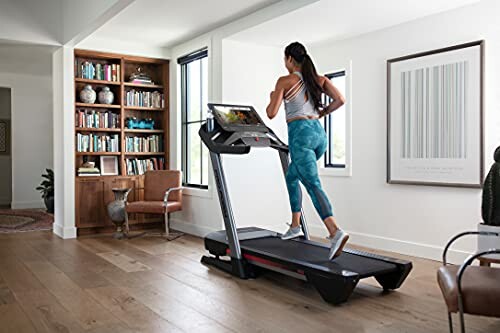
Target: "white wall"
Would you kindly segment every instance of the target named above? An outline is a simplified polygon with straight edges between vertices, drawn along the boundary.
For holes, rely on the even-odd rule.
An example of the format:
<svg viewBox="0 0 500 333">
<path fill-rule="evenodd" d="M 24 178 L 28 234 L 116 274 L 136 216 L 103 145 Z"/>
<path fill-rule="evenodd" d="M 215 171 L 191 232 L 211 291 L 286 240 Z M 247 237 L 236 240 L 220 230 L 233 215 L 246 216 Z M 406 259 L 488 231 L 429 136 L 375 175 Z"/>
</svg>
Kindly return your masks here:
<svg viewBox="0 0 500 333">
<path fill-rule="evenodd" d="M 74 129 L 75 124 L 74 109 L 75 94 L 74 85 L 74 50 L 70 47 L 61 47 L 54 52 L 52 58 L 53 88 L 53 121 L 54 129 L 53 133 L 54 143 L 53 159 L 54 163 L 55 191 L 55 208 L 53 232 L 62 238 L 76 238 L 75 215 L 75 163 L 74 154 L 75 150 Z"/>
<path fill-rule="evenodd" d="M 12 197 L 12 179 L 11 174 L 12 170 L 11 165 L 12 161 L 10 153 L 9 155 L 0 155 L 0 170 L 3 170 L 0 174 L 0 205 L 10 205 Z M 11 92 L 9 88 L 4 88 L 0 87 L 0 119 L 11 119 Z"/>
<path fill-rule="evenodd" d="M 52 168 L 53 164 L 52 155 L 52 79 L 51 48 L 38 46 L 26 46 L 10 44 L 0 45 L 0 87 L 7 87 L 12 89 L 12 121 L 11 125 L 12 133 L 12 208 L 21 208 L 43 207 L 43 202 L 35 187 L 41 182 L 41 175 L 46 168 Z"/>
<path fill-rule="evenodd" d="M 285 223 L 290 221 L 289 207 L 285 181 L 278 153 L 271 149 L 253 149 L 249 155 L 224 156 L 224 165 L 235 218 L 239 226 L 259 226 L 282 232 L 286 227 Z M 288 74 L 283 61 L 283 53 L 280 48 L 263 46 L 225 39 L 222 44 L 222 79 L 222 99 L 224 103 L 253 105 L 267 125 L 271 127 L 282 140 L 287 140 L 287 130 L 284 112 L 280 112 L 275 119 L 269 120 L 266 114 L 266 107 L 269 101 L 269 95 L 279 77 Z"/>
<path fill-rule="evenodd" d="M 181 169 L 181 125 L 180 76 L 180 69 L 175 59 L 194 51 L 206 47 L 208 48 L 209 82 L 209 102 L 225 102 L 223 94 L 223 71 L 232 66 L 231 59 L 224 55 L 224 49 L 223 45 L 228 37 L 243 30 L 262 23 L 275 17 L 295 10 L 317 0 L 292 0 L 288 1 L 281 1 L 264 9 L 249 15 L 243 18 L 216 29 L 194 39 L 171 48 L 170 79 L 170 93 L 171 155 L 171 168 Z M 209 174 L 209 191 L 204 191 L 191 189 L 184 191 L 183 212 L 174 213 L 171 220 L 173 228 L 201 236 L 213 231 L 219 230 L 223 227 L 223 222 L 217 194 L 214 190 L 213 175 Z M 264 98 L 268 97 L 276 79 L 273 74 L 273 78 L 267 85 L 258 80 L 258 87 L 262 86 L 264 92 Z M 252 183 L 255 179 L 247 178 L 248 182 Z M 241 96 L 234 96 L 234 100 L 241 99 Z M 264 209 L 256 207 L 255 211 Z M 250 223 L 248 219 L 242 223 Z M 278 72 L 283 65 L 279 65 Z M 271 63 L 271 67 L 275 70 Z M 279 179 L 283 179 L 281 175 Z"/>
<path fill-rule="evenodd" d="M 475 229 L 480 219 L 480 189 L 470 189 L 391 185 L 386 184 L 386 60 L 392 58 L 481 39 L 486 39 L 486 94 L 485 108 L 486 170 L 491 165 L 493 149 L 500 143 L 500 98 L 498 94 L 500 65 L 500 26 L 497 15 L 500 11 L 500 3 L 487 0 L 477 4 L 347 40 L 322 44 L 309 48 L 320 72 L 325 72 L 352 59 L 353 172 L 351 178 L 323 178 L 324 187 L 331 197 L 341 225 L 351 233 L 353 243 L 420 256 L 438 259 L 445 243 L 453 235 L 461 231 Z M 457 246 L 458 250 L 470 250 L 474 248 L 474 241 Z M 315 223 L 315 234 L 325 233 L 319 223 Z M 308 215 L 312 215 L 312 207 L 309 203 L 306 207 Z"/>
</svg>

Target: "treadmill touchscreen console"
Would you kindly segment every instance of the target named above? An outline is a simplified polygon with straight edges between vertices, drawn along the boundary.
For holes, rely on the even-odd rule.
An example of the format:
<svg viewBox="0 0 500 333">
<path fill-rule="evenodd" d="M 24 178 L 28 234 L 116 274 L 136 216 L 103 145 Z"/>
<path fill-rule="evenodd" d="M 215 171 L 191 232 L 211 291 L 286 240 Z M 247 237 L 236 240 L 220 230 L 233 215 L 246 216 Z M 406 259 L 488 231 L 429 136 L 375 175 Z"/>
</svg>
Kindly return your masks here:
<svg viewBox="0 0 500 333">
<path fill-rule="evenodd" d="M 224 127 L 242 126 L 242 127 L 265 126 L 257 113 L 253 107 L 249 106 L 239 106 L 223 105 L 211 104 L 210 106 L 212 110 L 220 125 Z"/>
</svg>

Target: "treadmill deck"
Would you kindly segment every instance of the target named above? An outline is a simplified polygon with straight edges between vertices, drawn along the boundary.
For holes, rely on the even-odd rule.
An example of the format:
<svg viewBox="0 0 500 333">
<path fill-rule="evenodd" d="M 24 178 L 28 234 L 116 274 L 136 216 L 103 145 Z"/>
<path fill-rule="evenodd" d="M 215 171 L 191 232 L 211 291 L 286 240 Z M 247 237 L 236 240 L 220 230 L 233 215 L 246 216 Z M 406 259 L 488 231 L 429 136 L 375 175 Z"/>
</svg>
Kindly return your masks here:
<svg viewBox="0 0 500 333">
<path fill-rule="evenodd" d="M 329 248 L 327 244 L 318 243 L 301 239 L 285 240 L 281 240 L 278 233 L 268 232 L 269 236 L 262 238 L 244 239 L 245 233 L 254 233 L 260 231 L 265 232 L 267 231 L 259 228 L 252 227 L 238 229 L 238 235 L 243 237 L 240 243 L 243 254 L 248 254 L 256 256 L 289 266 L 293 265 L 296 269 L 320 271 L 326 273 L 346 275 L 353 273 L 359 274 L 359 278 L 363 278 L 392 272 L 399 269 L 395 263 L 386 261 L 385 259 L 393 259 L 353 250 L 347 249 L 338 257 L 332 261 L 328 261 Z M 227 245 L 227 240 L 225 231 L 220 231 L 209 234 L 205 240 L 213 241 Z"/>
</svg>

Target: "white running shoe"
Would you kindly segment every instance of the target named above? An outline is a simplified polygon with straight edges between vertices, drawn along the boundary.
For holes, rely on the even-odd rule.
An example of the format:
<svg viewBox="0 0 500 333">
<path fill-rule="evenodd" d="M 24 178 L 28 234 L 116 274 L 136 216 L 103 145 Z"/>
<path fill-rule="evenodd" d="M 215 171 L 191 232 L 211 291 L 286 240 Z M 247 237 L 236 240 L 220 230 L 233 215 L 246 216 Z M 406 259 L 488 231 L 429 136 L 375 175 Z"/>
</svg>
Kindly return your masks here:
<svg viewBox="0 0 500 333">
<path fill-rule="evenodd" d="M 327 237 L 327 239 L 331 242 L 331 246 L 329 254 L 329 260 L 333 260 L 341 254 L 343 249 L 349 238 L 349 234 L 340 229 L 338 229 L 335 234 L 334 237 Z"/>
<path fill-rule="evenodd" d="M 304 236 L 304 234 L 301 227 L 300 226 L 296 227 L 291 227 L 291 224 L 290 226 L 286 233 L 284 233 L 281 237 L 282 240 L 287 240 L 295 238 L 302 236 Z"/>
</svg>

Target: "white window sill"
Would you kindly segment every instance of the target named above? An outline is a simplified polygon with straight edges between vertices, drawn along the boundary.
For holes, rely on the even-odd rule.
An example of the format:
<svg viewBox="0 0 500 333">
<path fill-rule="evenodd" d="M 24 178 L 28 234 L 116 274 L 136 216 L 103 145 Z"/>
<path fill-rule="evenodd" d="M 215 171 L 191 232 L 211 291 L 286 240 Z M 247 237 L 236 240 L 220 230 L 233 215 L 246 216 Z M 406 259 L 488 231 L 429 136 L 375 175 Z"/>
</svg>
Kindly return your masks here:
<svg viewBox="0 0 500 333">
<path fill-rule="evenodd" d="M 319 168 L 319 176 L 336 177 L 352 177 L 350 168 Z"/>
<path fill-rule="evenodd" d="M 208 189 L 202 189 L 185 187 L 183 189 L 183 195 L 199 197 L 208 198 L 212 198 L 212 191 L 210 186 Z"/>
</svg>

